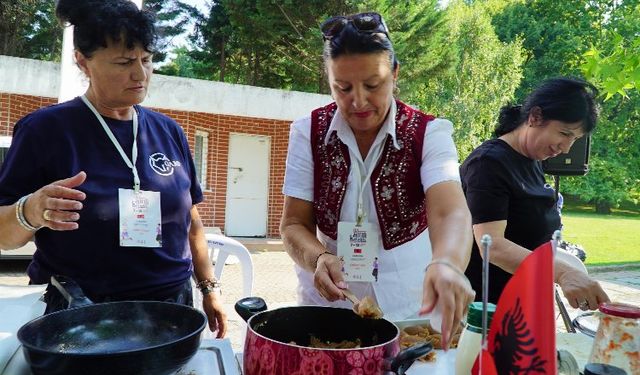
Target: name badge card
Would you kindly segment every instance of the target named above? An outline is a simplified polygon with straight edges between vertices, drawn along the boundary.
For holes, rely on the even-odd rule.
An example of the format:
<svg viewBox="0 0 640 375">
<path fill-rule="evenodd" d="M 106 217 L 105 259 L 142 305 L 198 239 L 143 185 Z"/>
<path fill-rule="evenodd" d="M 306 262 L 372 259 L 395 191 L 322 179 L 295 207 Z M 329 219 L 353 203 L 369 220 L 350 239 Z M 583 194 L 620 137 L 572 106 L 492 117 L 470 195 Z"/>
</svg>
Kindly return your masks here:
<svg viewBox="0 0 640 375">
<path fill-rule="evenodd" d="M 346 282 L 373 282 L 377 281 L 378 269 L 378 252 L 379 234 L 370 223 L 364 223 L 358 227 L 355 222 L 338 222 L 338 229 L 337 253 L 343 262 L 343 273 Z"/>
<path fill-rule="evenodd" d="M 159 192 L 145 191 L 141 190 L 137 192 L 131 189 L 121 189 L 119 191 L 119 200 L 120 246 L 127 247 L 160 247 L 162 242 L 162 236 L 160 194 Z"/>
</svg>

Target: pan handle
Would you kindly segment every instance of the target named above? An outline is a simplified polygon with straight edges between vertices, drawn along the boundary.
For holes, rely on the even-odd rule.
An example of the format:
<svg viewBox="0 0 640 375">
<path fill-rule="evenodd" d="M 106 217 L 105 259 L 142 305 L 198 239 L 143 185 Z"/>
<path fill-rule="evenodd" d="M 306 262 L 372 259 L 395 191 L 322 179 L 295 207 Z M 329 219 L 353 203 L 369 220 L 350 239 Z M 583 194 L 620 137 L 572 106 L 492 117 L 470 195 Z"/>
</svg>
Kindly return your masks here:
<svg viewBox="0 0 640 375">
<path fill-rule="evenodd" d="M 50 281 L 53 286 L 58 290 L 68 303 L 67 308 L 73 308 L 93 304 L 91 300 L 85 296 L 82 290 L 76 282 L 70 278 L 65 276 L 59 275 L 52 275 Z"/>
<path fill-rule="evenodd" d="M 409 369 L 415 360 L 425 355 L 433 350 L 433 346 L 430 341 L 424 343 L 420 343 L 401 351 L 396 357 L 385 360 L 388 368 L 393 374 L 402 375 Z"/>
<path fill-rule="evenodd" d="M 260 312 L 267 310 L 266 302 L 262 298 L 258 297 L 246 297 L 237 301 L 234 307 L 236 312 L 246 321 L 247 321 L 254 315 Z"/>
</svg>

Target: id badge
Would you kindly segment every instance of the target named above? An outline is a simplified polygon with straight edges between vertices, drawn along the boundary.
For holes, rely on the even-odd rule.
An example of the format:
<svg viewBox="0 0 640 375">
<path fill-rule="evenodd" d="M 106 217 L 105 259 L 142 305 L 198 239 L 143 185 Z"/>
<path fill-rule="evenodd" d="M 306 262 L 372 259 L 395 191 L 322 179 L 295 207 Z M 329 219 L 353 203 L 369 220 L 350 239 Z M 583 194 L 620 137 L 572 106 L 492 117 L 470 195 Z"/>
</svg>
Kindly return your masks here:
<svg viewBox="0 0 640 375">
<path fill-rule="evenodd" d="M 160 247 L 162 244 L 162 235 L 160 193 L 151 191 L 142 191 L 136 192 L 131 189 L 119 189 L 119 228 L 120 246 L 127 247 Z"/>
<path fill-rule="evenodd" d="M 343 273 L 345 281 L 350 282 L 377 282 L 379 262 L 379 250 L 377 246 L 379 242 L 379 233 L 375 230 L 371 224 L 367 223 L 357 226 L 355 222 L 338 222 L 338 229 L 337 254 L 343 263 Z"/>
</svg>

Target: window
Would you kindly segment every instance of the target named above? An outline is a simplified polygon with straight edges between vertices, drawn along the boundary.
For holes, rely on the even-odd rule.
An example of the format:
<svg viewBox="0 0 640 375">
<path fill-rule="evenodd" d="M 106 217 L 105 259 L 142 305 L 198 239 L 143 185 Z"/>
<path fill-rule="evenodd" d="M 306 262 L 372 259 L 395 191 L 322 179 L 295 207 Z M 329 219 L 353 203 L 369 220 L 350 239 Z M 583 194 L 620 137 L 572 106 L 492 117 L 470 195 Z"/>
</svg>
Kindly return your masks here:
<svg viewBox="0 0 640 375">
<path fill-rule="evenodd" d="M 194 161 L 196 169 L 196 174 L 199 181 L 202 189 L 205 190 L 207 186 L 206 180 L 207 178 L 208 138 L 208 133 L 203 131 L 196 130 L 195 136 L 195 140 Z"/>
<path fill-rule="evenodd" d="M 11 143 L 11 137 L 5 136 L 0 136 L 0 166 L 1 166 L 4 160 L 9 147 Z"/>
</svg>

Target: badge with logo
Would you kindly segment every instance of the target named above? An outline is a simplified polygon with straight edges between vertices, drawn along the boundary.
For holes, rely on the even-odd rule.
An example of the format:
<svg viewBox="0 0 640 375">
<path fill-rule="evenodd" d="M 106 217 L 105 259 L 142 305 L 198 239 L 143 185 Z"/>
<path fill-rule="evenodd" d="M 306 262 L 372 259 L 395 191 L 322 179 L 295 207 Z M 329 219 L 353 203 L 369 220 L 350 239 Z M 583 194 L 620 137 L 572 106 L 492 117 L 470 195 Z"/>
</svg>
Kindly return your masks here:
<svg viewBox="0 0 640 375">
<path fill-rule="evenodd" d="M 160 202 L 160 192 L 145 191 L 141 190 L 137 192 L 133 190 L 119 188 L 119 200 L 120 246 L 127 247 L 160 247 L 162 243 L 161 209 Z"/>
<path fill-rule="evenodd" d="M 343 275 L 346 282 L 376 282 L 378 277 L 379 260 L 378 253 L 379 234 L 370 223 L 364 223 L 359 226 L 351 222 L 338 222 L 337 256 L 343 260 Z"/>
</svg>

